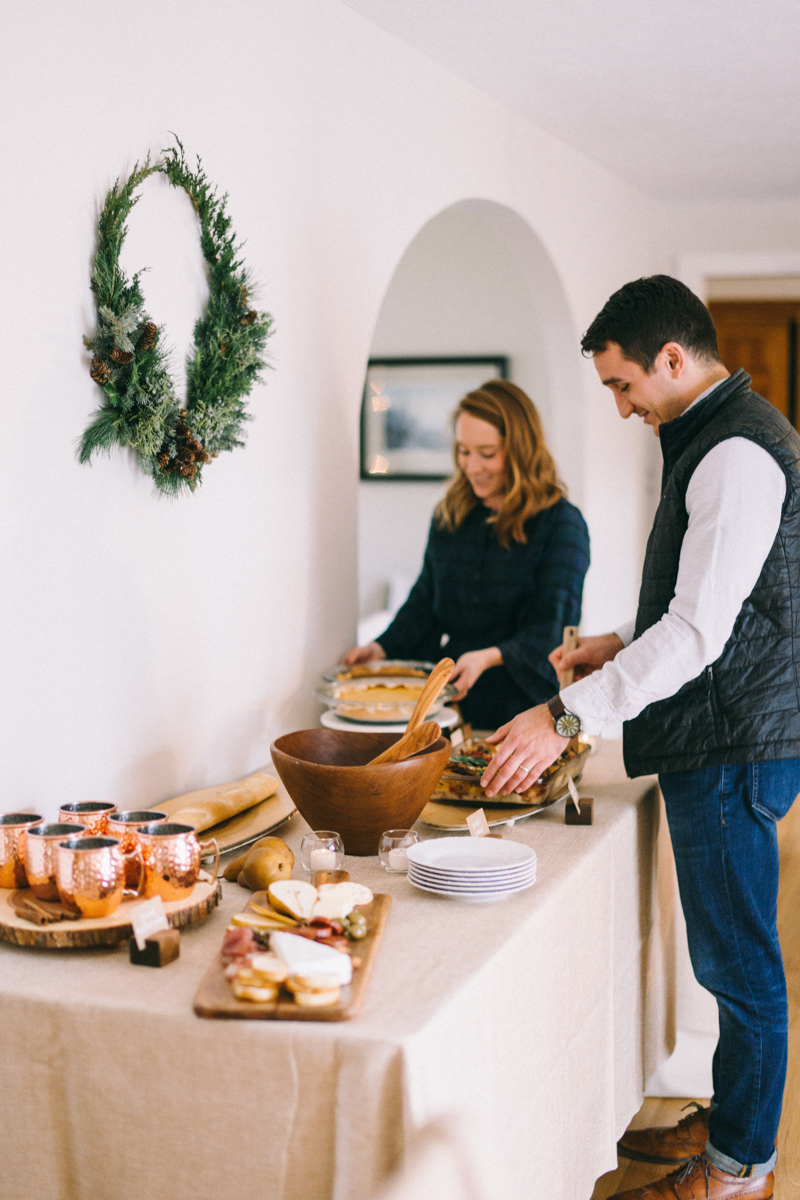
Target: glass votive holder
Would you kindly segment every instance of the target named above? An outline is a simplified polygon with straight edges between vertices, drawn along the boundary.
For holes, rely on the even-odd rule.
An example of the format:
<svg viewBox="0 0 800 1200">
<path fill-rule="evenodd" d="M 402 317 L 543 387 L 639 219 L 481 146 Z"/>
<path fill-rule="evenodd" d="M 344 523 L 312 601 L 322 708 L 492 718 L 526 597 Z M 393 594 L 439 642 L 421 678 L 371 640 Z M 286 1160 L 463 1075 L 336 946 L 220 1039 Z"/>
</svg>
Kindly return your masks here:
<svg viewBox="0 0 800 1200">
<path fill-rule="evenodd" d="M 303 838 L 301 845 L 300 856 L 303 867 L 313 875 L 316 871 L 338 870 L 342 868 L 344 859 L 344 848 L 343 841 L 340 835 L 334 831 L 326 831 L 322 830 L 308 833 Z"/>
<path fill-rule="evenodd" d="M 416 831 L 412 830 L 395 829 L 384 832 L 381 836 L 379 844 L 379 857 L 382 865 L 388 873 L 406 874 L 408 870 L 408 863 L 407 850 L 419 841 L 419 837 Z"/>
</svg>

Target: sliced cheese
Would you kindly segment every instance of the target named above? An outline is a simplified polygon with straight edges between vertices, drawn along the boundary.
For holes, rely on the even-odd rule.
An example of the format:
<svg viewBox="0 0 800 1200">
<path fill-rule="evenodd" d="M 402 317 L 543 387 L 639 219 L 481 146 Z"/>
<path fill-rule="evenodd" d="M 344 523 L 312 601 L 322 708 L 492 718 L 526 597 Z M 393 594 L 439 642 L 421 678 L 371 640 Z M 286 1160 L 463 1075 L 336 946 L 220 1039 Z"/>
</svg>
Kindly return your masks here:
<svg viewBox="0 0 800 1200">
<path fill-rule="evenodd" d="M 350 983 L 352 976 L 352 963 L 349 955 L 295 934 L 284 932 L 275 932 L 270 935 L 270 948 L 286 965 L 290 974 L 306 977 L 319 975 L 332 977 L 342 984 Z"/>
<path fill-rule="evenodd" d="M 337 884 L 322 885 L 318 890 L 319 898 L 316 902 L 313 909 L 313 917 L 322 917 L 330 919 L 342 919 L 350 914 L 355 906 L 354 891 L 353 885 L 349 882 L 342 882 Z"/>
</svg>

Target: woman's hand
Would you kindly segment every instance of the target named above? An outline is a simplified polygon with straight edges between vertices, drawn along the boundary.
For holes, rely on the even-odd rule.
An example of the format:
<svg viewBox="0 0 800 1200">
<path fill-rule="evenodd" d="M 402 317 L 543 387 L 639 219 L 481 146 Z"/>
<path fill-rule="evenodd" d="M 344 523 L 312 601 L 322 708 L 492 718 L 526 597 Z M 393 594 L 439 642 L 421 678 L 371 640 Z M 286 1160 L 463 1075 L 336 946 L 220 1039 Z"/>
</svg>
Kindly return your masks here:
<svg viewBox="0 0 800 1200">
<path fill-rule="evenodd" d="M 574 677 L 576 681 L 585 677 L 599 669 L 607 662 L 612 661 L 625 645 L 615 633 L 598 636 L 580 638 L 576 649 L 566 653 L 563 652 L 563 646 L 557 647 L 549 656 L 549 661 L 560 679 L 561 672 L 574 667 Z"/>
<path fill-rule="evenodd" d="M 353 648 L 343 655 L 340 661 L 342 665 L 350 666 L 361 663 L 377 660 L 384 659 L 386 656 L 385 652 L 380 644 L 374 641 L 364 646 L 358 646 Z"/>
<path fill-rule="evenodd" d="M 503 659 L 500 651 L 496 646 L 485 649 L 463 653 L 456 662 L 449 681 L 457 687 L 457 693 L 454 700 L 462 700 L 484 671 L 493 666 L 502 665 Z"/>
</svg>

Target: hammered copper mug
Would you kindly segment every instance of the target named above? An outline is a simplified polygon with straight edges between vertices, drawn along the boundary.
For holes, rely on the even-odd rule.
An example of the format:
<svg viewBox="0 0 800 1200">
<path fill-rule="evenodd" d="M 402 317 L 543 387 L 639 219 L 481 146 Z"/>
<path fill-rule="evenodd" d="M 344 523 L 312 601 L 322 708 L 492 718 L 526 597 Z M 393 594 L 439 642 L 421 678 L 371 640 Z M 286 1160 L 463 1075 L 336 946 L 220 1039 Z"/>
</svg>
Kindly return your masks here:
<svg viewBox="0 0 800 1200">
<path fill-rule="evenodd" d="M 62 903 L 87 918 L 101 918 L 112 914 L 119 906 L 126 891 L 125 884 L 126 867 L 125 858 L 121 852 L 119 839 L 106 836 L 84 836 L 63 839 L 58 845 L 56 862 L 58 890 Z M 137 848 L 134 853 L 140 860 L 140 878 L 136 894 L 141 895 L 144 887 L 145 873 L 141 850 Z"/>
<path fill-rule="evenodd" d="M 138 865 L 132 855 L 139 843 L 137 833 L 141 827 L 148 824 L 163 823 L 168 819 L 167 814 L 154 810 L 131 810 L 111 813 L 108 818 L 108 834 L 120 839 L 121 849 L 126 858 L 126 881 L 128 886 L 136 887 L 139 876 Z"/>
<path fill-rule="evenodd" d="M 11 888 L 24 888 L 28 885 L 24 862 L 24 849 L 25 833 L 28 828 L 42 823 L 43 818 L 38 815 L 26 813 L 11 813 L 0 816 L 0 887 Z"/>
<path fill-rule="evenodd" d="M 160 895 L 164 901 L 180 900 L 189 896 L 198 880 L 201 858 L 212 847 L 215 853 L 215 862 L 210 884 L 215 885 L 219 867 L 220 851 L 215 838 L 201 844 L 192 825 L 169 822 L 145 825 L 136 831 L 144 855 L 145 871 L 145 884 L 144 895 L 149 898 Z"/>
<path fill-rule="evenodd" d="M 60 807 L 58 815 L 59 822 L 84 825 L 87 836 L 104 835 L 108 832 L 108 818 L 111 813 L 116 811 L 117 806 L 110 802 L 90 801 L 65 804 Z"/>
<path fill-rule="evenodd" d="M 69 823 L 39 824 L 25 830 L 23 855 L 25 869 L 29 885 L 35 896 L 43 900 L 58 901 L 60 897 L 57 882 L 57 852 L 59 843 L 71 837 L 76 837 L 84 832 L 84 826 Z"/>
</svg>

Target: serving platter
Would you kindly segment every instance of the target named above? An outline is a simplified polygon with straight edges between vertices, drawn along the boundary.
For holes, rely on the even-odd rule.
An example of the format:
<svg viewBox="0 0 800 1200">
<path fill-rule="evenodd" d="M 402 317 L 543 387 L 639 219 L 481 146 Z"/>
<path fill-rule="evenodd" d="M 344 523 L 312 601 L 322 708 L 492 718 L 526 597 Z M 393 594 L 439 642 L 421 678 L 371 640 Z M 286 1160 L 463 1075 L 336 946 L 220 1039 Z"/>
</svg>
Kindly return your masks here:
<svg viewBox="0 0 800 1200">
<path fill-rule="evenodd" d="M 115 945 L 128 939 L 132 935 L 131 910 L 139 901 L 137 897 L 125 897 L 115 912 L 103 918 L 85 918 L 42 926 L 37 925 L 17 915 L 13 905 L 14 897 L 29 894 L 28 889 L 20 890 L 2 888 L 0 892 L 0 942 L 39 949 L 73 949 Z M 194 924 L 208 916 L 220 903 L 221 885 L 218 879 L 214 884 L 202 880 L 197 883 L 189 896 L 183 900 L 165 902 L 164 907 L 170 926 L 179 928 Z"/>
<path fill-rule="evenodd" d="M 238 1000 L 225 976 L 221 953 L 217 953 L 194 998 L 193 1005 L 196 1015 L 207 1018 L 266 1020 L 320 1021 L 328 1022 L 347 1020 L 357 1015 L 362 1006 L 391 904 L 391 897 L 386 894 L 375 894 L 371 903 L 357 908 L 367 918 L 367 933 L 364 939 L 353 943 L 354 953 L 360 961 L 357 967 L 354 962 L 352 982 L 342 987 L 339 1001 L 335 1004 L 317 1008 L 301 1007 L 289 999 L 280 997 L 275 1001 L 263 1003 Z M 267 892 L 255 892 L 251 898 L 251 903 L 266 904 Z"/>
<path fill-rule="evenodd" d="M 503 805 L 490 801 L 485 801 L 479 806 L 473 801 L 428 801 L 418 820 L 430 828 L 440 830 L 469 832 L 467 817 L 479 807 L 483 807 L 489 827 L 493 828 L 532 816 L 551 808 L 565 798 L 568 792 L 551 799 L 545 804 L 532 807 L 525 807 L 518 804 Z"/>
</svg>

